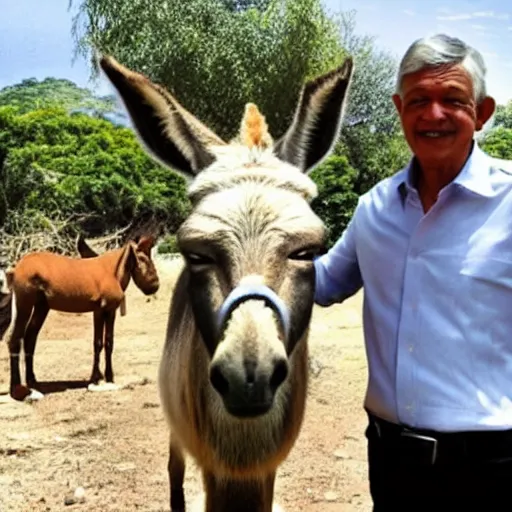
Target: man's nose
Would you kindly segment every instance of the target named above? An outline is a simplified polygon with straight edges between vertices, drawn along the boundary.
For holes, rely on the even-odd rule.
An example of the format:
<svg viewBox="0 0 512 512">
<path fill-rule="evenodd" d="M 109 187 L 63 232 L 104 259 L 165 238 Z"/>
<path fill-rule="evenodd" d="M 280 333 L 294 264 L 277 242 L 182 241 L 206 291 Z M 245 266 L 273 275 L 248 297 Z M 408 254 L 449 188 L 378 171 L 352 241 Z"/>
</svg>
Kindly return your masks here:
<svg viewBox="0 0 512 512">
<path fill-rule="evenodd" d="M 436 121 L 441 120 L 445 118 L 445 112 L 443 107 L 440 103 L 436 101 L 432 101 L 424 109 L 422 117 L 427 120 L 432 121 Z"/>
</svg>

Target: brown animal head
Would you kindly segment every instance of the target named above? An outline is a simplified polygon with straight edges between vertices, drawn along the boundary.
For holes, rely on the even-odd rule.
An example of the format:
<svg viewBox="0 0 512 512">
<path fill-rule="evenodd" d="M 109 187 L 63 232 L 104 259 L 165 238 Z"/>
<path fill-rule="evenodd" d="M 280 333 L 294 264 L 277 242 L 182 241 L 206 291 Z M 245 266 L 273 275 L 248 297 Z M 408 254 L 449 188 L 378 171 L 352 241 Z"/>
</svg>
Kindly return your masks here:
<svg viewBox="0 0 512 512">
<path fill-rule="evenodd" d="M 125 247 L 128 260 L 128 266 L 132 278 L 137 287 L 146 295 L 151 295 L 156 293 L 159 288 L 159 279 L 157 271 L 151 256 L 151 250 L 154 246 L 155 240 L 152 236 L 142 236 L 138 241 L 129 241 Z"/>
<path fill-rule="evenodd" d="M 188 297 L 209 358 L 209 381 L 220 397 L 218 414 L 239 418 L 260 416 L 268 412 L 285 409 L 292 378 L 307 379 L 307 375 L 290 376 L 297 347 L 306 340 L 313 304 L 315 279 L 313 259 L 324 245 L 325 227 L 309 206 L 318 190 L 307 174 L 330 153 L 339 135 L 346 95 L 352 75 L 352 59 L 347 59 L 342 66 L 306 84 L 301 94 L 293 121 L 287 132 L 275 142 L 269 132 L 265 119 L 254 104 L 247 103 L 238 139 L 227 144 L 189 113 L 165 90 L 141 75 L 128 70 L 110 57 L 102 57 L 100 65 L 119 93 L 147 150 L 154 158 L 193 180 L 188 191 L 193 207 L 192 213 L 180 228 L 177 237 L 180 250 L 186 261 Z"/>
</svg>

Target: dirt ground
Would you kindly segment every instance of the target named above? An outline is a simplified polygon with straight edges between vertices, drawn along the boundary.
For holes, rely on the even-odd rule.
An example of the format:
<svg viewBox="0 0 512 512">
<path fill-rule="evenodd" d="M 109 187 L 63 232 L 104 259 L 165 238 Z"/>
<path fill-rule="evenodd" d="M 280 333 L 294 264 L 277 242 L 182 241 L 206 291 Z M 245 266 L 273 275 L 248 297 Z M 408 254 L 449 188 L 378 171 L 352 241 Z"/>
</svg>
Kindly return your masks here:
<svg viewBox="0 0 512 512">
<path fill-rule="evenodd" d="M 156 384 L 156 375 L 163 341 L 170 296 L 179 262 L 159 262 L 161 287 L 156 297 L 149 300 L 131 283 L 128 289 L 127 316 L 117 318 L 113 365 L 117 384 L 122 386 L 120 390 L 98 393 L 88 391 L 86 387 L 92 364 L 92 314 L 70 315 L 51 311 L 39 337 L 35 358 L 35 373 L 48 391 L 42 401 L 34 403 L 0 403 L 0 511 L 30 512 L 72 510 L 92 512 L 123 511 L 169 511 L 167 472 L 168 430 L 161 411 Z M 371 511 L 367 480 L 364 429 L 366 423 L 362 403 L 367 376 L 361 328 L 361 293 L 343 304 L 326 309 L 315 308 L 310 345 L 312 375 L 305 420 L 298 442 L 278 472 L 276 484 L 276 501 L 288 512 Z M 201 481 L 191 460 L 186 471 L 186 498 L 190 504 L 201 491 Z M 9 372 L 7 346 L 2 342 L 0 349 L 0 398 L 7 398 Z M 65 504 L 66 499 L 80 486 L 84 494 L 81 503 Z"/>
</svg>

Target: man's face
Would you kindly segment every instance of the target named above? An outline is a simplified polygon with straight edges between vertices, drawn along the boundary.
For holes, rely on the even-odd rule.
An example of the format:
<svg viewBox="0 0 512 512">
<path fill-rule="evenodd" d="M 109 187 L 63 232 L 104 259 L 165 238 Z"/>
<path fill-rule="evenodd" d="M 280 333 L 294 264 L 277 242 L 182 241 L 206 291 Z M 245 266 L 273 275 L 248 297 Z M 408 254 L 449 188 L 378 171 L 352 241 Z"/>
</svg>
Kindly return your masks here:
<svg viewBox="0 0 512 512">
<path fill-rule="evenodd" d="M 493 113 L 495 105 L 494 100 L 487 96 L 480 105 L 476 104 L 472 82 L 469 73 L 459 64 L 432 68 L 405 75 L 402 82 L 402 96 L 394 95 L 393 100 L 400 116 L 405 136 L 411 149 L 420 162 L 442 162 L 463 160 L 467 156 L 475 131 L 480 130 Z"/>
</svg>

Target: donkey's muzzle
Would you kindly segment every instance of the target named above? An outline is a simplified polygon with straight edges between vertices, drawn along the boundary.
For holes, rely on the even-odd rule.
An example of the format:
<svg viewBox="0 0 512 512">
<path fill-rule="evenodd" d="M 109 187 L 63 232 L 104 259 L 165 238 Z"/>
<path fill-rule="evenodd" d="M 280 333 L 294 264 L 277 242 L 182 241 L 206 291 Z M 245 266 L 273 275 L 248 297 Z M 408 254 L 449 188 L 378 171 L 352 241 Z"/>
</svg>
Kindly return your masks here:
<svg viewBox="0 0 512 512">
<path fill-rule="evenodd" d="M 226 410 L 234 416 L 241 418 L 257 417 L 266 413 L 272 408 L 276 391 L 288 376 L 288 360 L 284 357 L 277 357 L 273 360 L 270 372 L 260 370 L 255 362 L 246 361 L 242 369 L 223 362 L 215 362 L 210 369 L 210 382 L 222 398 Z"/>
<path fill-rule="evenodd" d="M 286 305 L 275 292 L 265 285 L 240 285 L 232 290 L 220 308 L 217 315 L 217 329 L 218 339 L 220 339 L 231 314 L 240 304 L 249 300 L 259 300 L 264 301 L 266 306 L 271 308 L 277 315 L 283 331 L 285 340 L 288 340 L 290 331 L 290 317 L 288 309 Z"/>
</svg>

